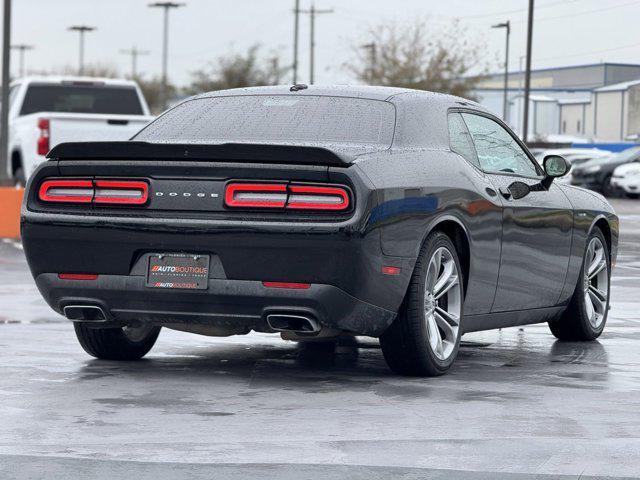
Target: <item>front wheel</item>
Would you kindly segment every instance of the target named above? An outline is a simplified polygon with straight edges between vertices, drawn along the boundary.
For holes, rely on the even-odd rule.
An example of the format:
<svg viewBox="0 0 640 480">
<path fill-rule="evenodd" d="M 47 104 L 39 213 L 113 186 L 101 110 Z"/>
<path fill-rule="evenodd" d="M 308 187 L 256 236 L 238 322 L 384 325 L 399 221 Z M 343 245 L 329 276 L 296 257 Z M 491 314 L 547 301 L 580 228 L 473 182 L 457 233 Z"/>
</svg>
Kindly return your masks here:
<svg viewBox="0 0 640 480">
<path fill-rule="evenodd" d="M 144 325 L 137 327 L 97 328 L 90 327 L 81 322 L 75 322 L 74 327 L 78 340 L 84 350 L 90 355 L 99 359 L 116 360 L 138 360 L 146 355 L 154 345 L 159 334 L 161 327 L 152 325 Z"/>
<path fill-rule="evenodd" d="M 381 337 L 380 341 L 385 360 L 394 372 L 405 375 L 422 376 L 436 376 L 445 373 L 453 364 L 459 349 L 463 311 L 464 285 L 460 264 L 455 246 L 447 235 L 441 232 L 434 232 L 427 238 L 418 258 L 405 300 L 398 317 Z"/>
<path fill-rule="evenodd" d="M 555 337 L 561 340 L 586 341 L 593 340 L 599 337 L 604 329 L 608 315 L 611 271 L 610 264 L 610 258 L 606 240 L 600 229 L 595 226 L 587 241 L 587 246 L 576 288 L 572 298 L 566 310 L 558 320 L 548 324 Z"/>
</svg>

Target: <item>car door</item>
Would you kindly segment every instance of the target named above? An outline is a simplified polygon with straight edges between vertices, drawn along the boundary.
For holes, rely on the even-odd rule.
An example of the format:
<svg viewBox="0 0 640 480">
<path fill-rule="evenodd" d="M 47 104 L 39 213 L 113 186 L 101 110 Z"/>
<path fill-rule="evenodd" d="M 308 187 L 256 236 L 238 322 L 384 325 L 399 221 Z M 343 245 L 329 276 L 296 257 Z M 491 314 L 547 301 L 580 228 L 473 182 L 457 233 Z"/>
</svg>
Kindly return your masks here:
<svg viewBox="0 0 640 480">
<path fill-rule="evenodd" d="M 498 284 L 491 312 L 520 310 L 554 306 L 558 301 L 563 288 L 569 260 L 573 222 L 573 216 L 571 204 L 559 186 L 552 183 L 548 190 L 532 191 L 522 198 L 514 199 L 509 186 L 518 181 L 531 186 L 539 184 L 543 177 L 543 171 L 512 133 L 496 120 L 487 115 L 476 113 L 462 113 L 473 140 L 481 167 L 500 194 L 503 206 L 502 238 Z"/>
</svg>

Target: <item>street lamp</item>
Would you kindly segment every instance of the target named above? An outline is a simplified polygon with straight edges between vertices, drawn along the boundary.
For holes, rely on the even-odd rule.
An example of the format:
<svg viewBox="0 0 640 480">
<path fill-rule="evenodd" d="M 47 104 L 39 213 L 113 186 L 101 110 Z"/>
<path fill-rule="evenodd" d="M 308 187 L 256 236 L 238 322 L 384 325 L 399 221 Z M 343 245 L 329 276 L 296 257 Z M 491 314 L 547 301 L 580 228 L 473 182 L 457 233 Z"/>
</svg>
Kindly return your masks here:
<svg viewBox="0 0 640 480">
<path fill-rule="evenodd" d="M 86 32 L 90 32 L 95 30 L 98 28 L 94 27 L 85 25 L 76 25 L 68 27 L 68 31 L 75 31 L 79 33 L 79 65 L 78 74 L 82 76 L 84 69 L 84 37 Z"/>
<path fill-rule="evenodd" d="M 163 111 L 167 106 L 167 74 L 168 52 L 168 33 L 169 9 L 182 7 L 186 5 L 185 3 L 179 3 L 168 1 L 158 2 L 151 3 L 147 6 L 154 8 L 163 8 L 164 12 L 163 47 L 161 92 L 161 103 Z"/>
<path fill-rule="evenodd" d="M 506 46 L 505 53 L 504 72 L 503 115 L 503 119 L 506 123 L 508 121 L 507 117 L 508 109 L 508 71 L 509 51 L 510 29 L 510 21 L 506 21 L 506 22 L 493 25 L 491 28 L 505 28 L 506 32 Z"/>
</svg>

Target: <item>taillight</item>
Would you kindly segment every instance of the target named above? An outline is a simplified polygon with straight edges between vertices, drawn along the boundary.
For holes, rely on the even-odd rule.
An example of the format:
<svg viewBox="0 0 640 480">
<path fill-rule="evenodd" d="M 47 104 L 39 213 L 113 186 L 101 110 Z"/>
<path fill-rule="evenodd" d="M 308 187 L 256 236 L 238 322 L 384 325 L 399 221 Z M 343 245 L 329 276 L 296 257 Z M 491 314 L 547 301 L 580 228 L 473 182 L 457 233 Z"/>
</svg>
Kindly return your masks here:
<svg viewBox="0 0 640 480">
<path fill-rule="evenodd" d="M 39 191 L 39 200 L 46 202 L 84 203 L 92 203 L 94 193 L 93 182 L 90 180 L 46 180 L 41 185 Z"/>
<path fill-rule="evenodd" d="M 39 189 L 38 198 L 44 202 L 71 203 L 113 204 L 120 205 L 143 205 L 148 201 L 149 193 L 149 186 L 145 181 L 122 180 L 56 179 L 42 181 Z"/>
<path fill-rule="evenodd" d="M 287 208 L 294 209 L 317 210 L 328 210 L 335 211 L 346 210 L 349 206 L 349 197 L 347 191 L 341 187 L 335 187 L 296 185 L 292 185 L 288 187 L 290 193 L 287 204 Z"/>
<path fill-rule="evenodd" d="M 40 118 L 37 124 L 39 131 L 39 136 L 37 142 L 37 155 L 45 156 L 49 152 L 50 148 L 50 123 L 49 119 Z"/>
<path fill-rule="evenodd" d="M 225 191 L 225 206 L 233 208 L 282 208 L 293 210 L 344 211 L 350 207 L 350 197 L 347 188 L 339 186 L 291 184 L 277 183 L 273 184 L 245 183 L 229 183 Z"/>
<path fill-rule="evenodd" d="M 95 188 L 93 202 L 100 204 L 116 204 L 139 205 L 145 204 L 148 199 L 148 183 L 140 181 L 123 181 L 101 180 L 94 181 Z"/>
<path fill-rule="evenodd" d="M 252 208 L 281 208 L 285 207 L 287 196 L 287 188 L 285 184 L 265 184 L 233 183 L 227 185 L 225 192 L 225 204 L 229 207 Z"/>
</svg>

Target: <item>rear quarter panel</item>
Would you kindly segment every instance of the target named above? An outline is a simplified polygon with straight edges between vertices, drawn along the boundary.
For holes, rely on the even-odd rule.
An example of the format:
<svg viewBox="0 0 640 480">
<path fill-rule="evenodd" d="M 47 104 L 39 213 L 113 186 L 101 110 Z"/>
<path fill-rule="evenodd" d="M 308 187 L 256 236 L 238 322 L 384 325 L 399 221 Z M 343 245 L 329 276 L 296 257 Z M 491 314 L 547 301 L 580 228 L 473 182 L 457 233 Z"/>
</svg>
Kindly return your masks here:
<svg viewBox="0 0 640 480">
<path fill-rule="evenodd" d="M 372 211 L 372 223 L 380 229 L 382 249 L 385 255 L 416 259 L 426 236 L 442 221 L 456 221 L 466 232 L 470 248 L 469 275 L 465 303 L 465 315 L 473 315 L 489 312 L 494 298 L 498 275 L 502 229 L 501 224 L 502 209 L 499 198 L 488 193 L 487 188 L 491 186 L 485 175 L 456 154 L 450 151 L 413 149 L 401 151 L 392 151 L 367 158 L 358 164 L 375 185 L 378 197 L 378 207 Z"/>
</svg>

